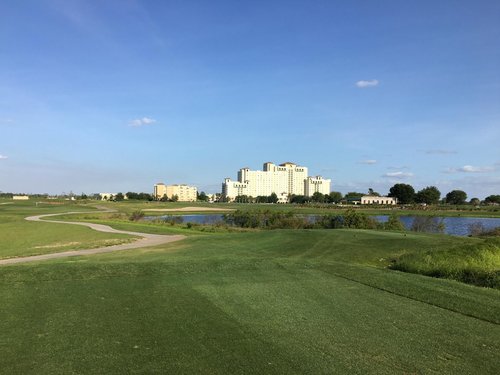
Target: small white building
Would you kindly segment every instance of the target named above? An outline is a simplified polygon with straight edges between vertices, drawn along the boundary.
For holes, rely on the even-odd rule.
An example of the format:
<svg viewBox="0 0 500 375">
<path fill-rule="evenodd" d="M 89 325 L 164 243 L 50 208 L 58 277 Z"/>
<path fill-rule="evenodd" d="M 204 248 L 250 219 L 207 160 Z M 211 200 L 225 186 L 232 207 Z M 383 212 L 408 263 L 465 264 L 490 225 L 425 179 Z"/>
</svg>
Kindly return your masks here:
<svg viewBox="0 0 500 375">
<path fill-rule="evenodd" d="M 11 198 L 14 200 L 29 200 L 29 196 L 27 195 L 15 195 Z"/>
<path fill-rule="evenodd" d="M 218 197 L 217 198 L 217 194 L 206 194 L 207 198 L 207 201 L 211 203 L 216 202 Z"/>
<path fill-rule="evenodd" d="M 116 196 L 116 193 L 99 193 L 99 194 L 101 198 L 101 200 L 109 200 Z"/>
<path fill-rule="evenodd" d="M 375 204 L 384 205 L 396 205 L 397 203 L 397 199 L 392 197 L 378 196 L 362 196 L 361 199 L 361 204 L 364 205 L 371 205 Z"/>
</svg>

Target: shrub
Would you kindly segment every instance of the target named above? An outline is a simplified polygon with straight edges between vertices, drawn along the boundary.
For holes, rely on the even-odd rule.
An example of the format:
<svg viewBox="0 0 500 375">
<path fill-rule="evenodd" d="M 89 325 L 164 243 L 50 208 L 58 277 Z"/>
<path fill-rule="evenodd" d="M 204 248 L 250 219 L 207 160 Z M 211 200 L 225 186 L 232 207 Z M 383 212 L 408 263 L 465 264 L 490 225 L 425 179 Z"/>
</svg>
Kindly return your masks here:
<svg viewBox="0 0 500 375">
<path fill-rule="evenodd" d="M 344 227 L 348 228 L 359 229 L 377 229 L 377 221 L 363 213 L 359 213 L 352 209 L 348 209 L 343 216 Z"/>
<path fill-rule="evenodd" d="M 223 220 L 226 224 L 243 228 L 291 229 L 311 228 L 312 225 L 306 218 L 298 216 L 291 212 L 284 213 L 282 212 L 272 212 L 268 210 L 244 211 L 238 210 L 230 214 L 226 214 L 223 216 Z"/>
<path fill-rule="evenodd" d="M 319 217 L 316 221 L 316 227 L 317 227 L 325 229 L 339 229 L 344 227 L 344 217 L 341 215 L 326 215 Z"/>
<path fill-rule="evenodd" d="M 137 221 L 141 220 L 144 216 L 144 212 L 138 210 L 133 212 L 132 212 L 129 217 L 129 220 L 132 221 Z"/>
<path fill-rule="evenodd" d="M 474 222 L 476 223 L 469 224 L 469 236 L 480 237 L 500 237 L 500 227 L 496 227 L 491 229 L 486 229 L 483 224 L 484 223 L 478 222 Z"/>
<path fill-rule="evenodd" d="M 437 217 L 433 216 L 416 216 L 413 221 L 411 228 L 412 231 L 420 232 L 435 233 L 443 233 L 445 229 L 445 225 L 442 218 L 441 219 Z"/>
<path fill-rule="evenodd" d="M 168 216 L 164 218 L 163 217 L 162 221 L 164 224 L 168 224 L 172 226 L 176 225 L 177 224 L 181 224 L 185 221 L 184 220 L 182 216 Z"/>
<path fill-rule="evenodd" d="M 484 233 L 485 232 L 485 228 L 483 223 L 481 222 L 475 222 L 468 225 L 469 236 L 478 236 Z"/>
<path fill-rule="evenodd" d="M 387 230 L 402 231 L 406 229 L 404 225 L 400 220 L 398 216 L 394 214 L 391 214 L 387 222 L 383 223 L 383 228 Z"/>
</svg>

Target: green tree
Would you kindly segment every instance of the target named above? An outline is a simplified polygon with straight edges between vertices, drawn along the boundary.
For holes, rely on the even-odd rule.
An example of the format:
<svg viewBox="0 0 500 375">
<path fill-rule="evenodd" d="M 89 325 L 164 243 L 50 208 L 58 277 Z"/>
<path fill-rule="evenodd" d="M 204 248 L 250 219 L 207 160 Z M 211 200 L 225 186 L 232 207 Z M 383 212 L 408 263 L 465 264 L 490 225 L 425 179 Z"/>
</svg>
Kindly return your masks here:
<svg viewBox="0 0 500 375">
<path fill-rule="evenodd" d="M 413 203 L 414 201 L 415 195 L 415 191 L 413 187 L 411 185 L 402 183 L 398 183 L 391 187 L 390 190 L 389 196 L 392 197 L 396 198 L 400 204 L 406 204 Z"/>
<path fill-rule="evenodd" d="M 487 197 L 486 197 L 484 201 L 485 203 L 490 204 L 500 204 L 500 195 L 491 195 Z"/>
<path fill-rule="evenodd" d="M 138 199 L 138 194 L 134 192 L 127 192 L 126 195 L 127 196 L 129 200 L 134 200 Z"/>
<path fill-rule="evenodd" d="M 311 200 L 314 202 L 320 203 L 325 202 L 325 196 L 320 192 L 316 192 L 312 194 Z"/>
<path fill-rule="evenodd" d="M 204 202 L 208 201 L 208 197 L 204 191 L 203 191 L 199 193 L 197 193 L 197 200 L 200 201 L 206 201 Z"/>
<path fill-rule="evenodd" d="M 124 195 L 120 192 L 118 193 L 117 193 L 115 197 L 115 201 L 123 201 L 124 199 Z"/>
<path fill-rule="evenodd" d="M 170 200 L 173 202 L 177 202 L 178 200 L 178 195 L 173 195 Z"/>
<path fill-rule="evenodd" d="M 467 194 L 464 191 L 460 190 L 454 190 L 449 192 L 446 196 L 446 203 L 450 204 L 459 205 L 464 204 L 467 198 Z"/>
<path fill-rule="evenodd" d="M 381 195 L 377 192 L 376 192 L 371 188 L 369 188 L 368 195 L 371 196 L 379 196 Z"/>
<path fill-rule="evenodd" d="M 481 202 L 479 198 L 472 198 L 471 200 L 470 198 L 469 204 L 476 206 L 480 205 Z"/>
<path fill-rule="evenodd" d="M 352 192 L 348 192 L 344 197 L 344 199 L 348 200 L 361 198 L 361 197 L 365 195 L 364 193 Z"/>
<path fill-rule="evenodd" d="M 333 191 L 329 193 L 328 200 L 331 203 L 339 203 L 342 199 L 343 196 L 342 195 L 340 192 Z"/>
<path fill-rule="evenodd" d="M 290 199 L 290 203 L 299 204 L 303 204 L 308 202 L 308 197 L 306 197 L 303 195 L 291 195 Z"/>
<path fill-rule="evenodd" d="M 276 193 L 273 192 L 269 197 L 269 203 L 276 203 L 278 202 L 278 198 Z"/>
<path fill-rule="evenodd" d="M 416 193 L 415 197 L 415 201 L 418 203 L 432 204 L 436 204 L 439 202 L 441 194 L 439 190 L 434 186 L 429 186 L 425 188 Z"/>
<path fill-rule="evenodd" d="M 246 195 L 239 195 L 235 198 L 235 202 L 238 203 L 249 203 L 251 199 L 252 198 Z"/>
</svg>

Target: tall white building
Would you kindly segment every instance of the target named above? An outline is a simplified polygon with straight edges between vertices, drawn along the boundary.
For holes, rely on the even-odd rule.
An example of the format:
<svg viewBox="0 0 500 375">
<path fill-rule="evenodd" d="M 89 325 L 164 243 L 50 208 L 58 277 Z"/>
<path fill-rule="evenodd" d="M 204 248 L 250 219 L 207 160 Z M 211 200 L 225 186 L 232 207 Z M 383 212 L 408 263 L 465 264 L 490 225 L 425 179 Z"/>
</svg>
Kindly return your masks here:
<svg viewBox="0 0 500 375">
<path fill-rule="evenodd" d="M 239 169 L 237 182 L 226 177 L 222 185 L 222 196 L 229 200 L 233 200 L 238 196 L 244 195 L 253 197 L 262 196 L 268 196 L 275 192 L 280 202 L 287 202 L 289 195 L 301 195 L 312 196 L 315 192 L 319 192 L 323 194 L 330 194 L 331 179 L 324 179 L 320 176 L 312 177 L 308 177 L 308 171 L 307 167 L 298 166 L 294 163 L 288 162 L 278 165 L 269 162 L 265 162 L 262 171 L 255 171 L 248 168 Z"/>
<path fill-rule="evenodd" d="M 320 176 L 316 176 L 314 177 L 307 177 L 306 181 L 305 182 L 305 188 L 304 195 L 307 196 L 311 196 L 316 192 L 318 192 L 324 194 L 329 194 L 330 192 L 331 179 L 324 179 Z"/>
</svg>

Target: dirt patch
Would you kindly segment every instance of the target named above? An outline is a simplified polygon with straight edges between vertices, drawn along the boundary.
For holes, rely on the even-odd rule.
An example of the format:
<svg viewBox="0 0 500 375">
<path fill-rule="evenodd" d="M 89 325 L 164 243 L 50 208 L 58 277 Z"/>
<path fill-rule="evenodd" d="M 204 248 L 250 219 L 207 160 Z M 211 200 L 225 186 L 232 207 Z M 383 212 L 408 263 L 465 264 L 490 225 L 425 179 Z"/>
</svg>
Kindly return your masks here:
<svg viewBox="0 0 500 375">
<path fill-rule="evenodd" d="M 78 242 L 68 242 L 66 243 L 56 243 L 48 245 L 31 247 L 33 248 L 31 249 L 37 249 L 52 248 L 56 248 L 70 246 L 80 245 L 82 243 Z"/>
</svg>

